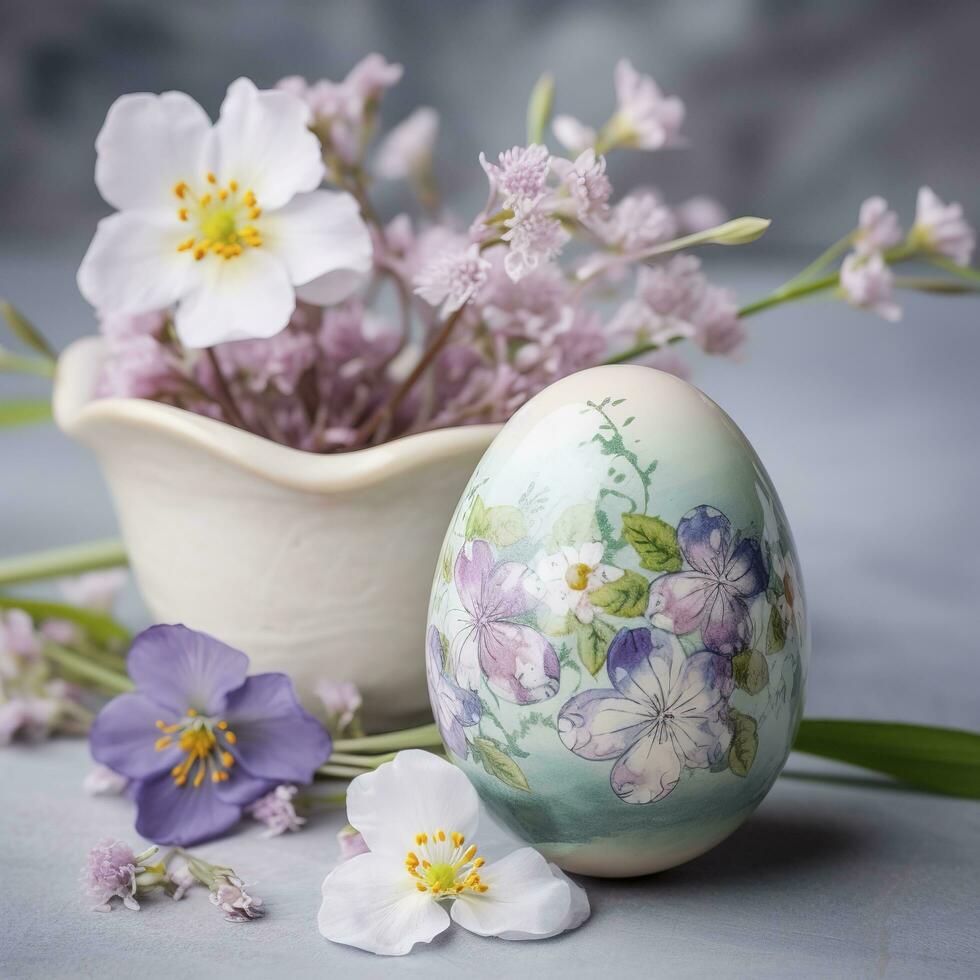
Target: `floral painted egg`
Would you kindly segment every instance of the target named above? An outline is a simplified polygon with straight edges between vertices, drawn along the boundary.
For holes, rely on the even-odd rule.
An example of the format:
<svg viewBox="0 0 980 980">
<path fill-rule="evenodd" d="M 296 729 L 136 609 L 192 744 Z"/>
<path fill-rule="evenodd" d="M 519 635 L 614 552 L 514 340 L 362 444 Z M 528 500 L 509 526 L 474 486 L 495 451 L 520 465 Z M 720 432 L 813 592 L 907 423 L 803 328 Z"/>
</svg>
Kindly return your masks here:
<svg viewBox="0 0 980 980">
<path fill-rule="evenodd" d="M 728 836 L 762 800 L 784 765 L 801 715 L 809 645 L 804 598 L 792 536 L 774 489 L 751 445 L 729 417 L 700 391 L 673 376 L 640 366 L 609 366 L 573 374 L 537 395 L 508 422 L 481 460 L 454 514 L 434 580 L 427 628 L 427 666 L 432 705 L 449 757 L 465 771 L 486 803 L 507 825 L 568 871 L 607 876 L 641 875 L 673 866 L 699 855 Z"/>
</svg>

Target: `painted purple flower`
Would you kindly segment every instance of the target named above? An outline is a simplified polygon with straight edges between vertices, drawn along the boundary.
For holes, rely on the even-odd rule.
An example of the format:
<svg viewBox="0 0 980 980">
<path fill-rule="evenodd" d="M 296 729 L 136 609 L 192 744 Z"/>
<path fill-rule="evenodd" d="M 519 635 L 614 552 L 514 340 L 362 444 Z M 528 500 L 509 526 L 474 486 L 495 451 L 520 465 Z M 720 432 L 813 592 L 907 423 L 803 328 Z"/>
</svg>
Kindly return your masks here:
<svg viewBox="0 0 980 980">
<path fill-rule="evenodd" d="M 607 669 L 613 689 L 595 689 L 575 695 L 563 707 L 558 718 L 559 735 L 565 746 L 580 757 L 597 761 L 616 759 L 609 779 L 614 793 L 624 802 L 634 804 L 654 803 L 666 797 L 676 786 L 683 768 L 707 768 L 721 759 L 729 747 L 731 736 L 727 721 L 728 699 L 733 689 L 731 662 L 725 657 L 704 650 L 686 657 L 677 637 L 660 629 L 641 628 L 621 631 L 614 639 L 608 652 Z"/>
<path fill-rule="evenodd" d="M 135 638 L 126 666 L 137 690 L 115 697 L 98 715 L 91 730 L 91 749 L 94 759 L 133 781 L 130 792 L 137 805 L 136 832 L 158 843 L 187 845 L 219 836 L 239 820 L 243 808 L 282 783 L 310 783 L 315 768 L 328 758 L 331 746 L 328 733 L 299 706 L 288 677 L 270 672 L 247 678 L 248 657 L 208 635 L 179 626 L 154 626 Z"/>
<path fill-rule="evenodd" d="M 654 581 L 651 589 L 648 614 L 654 626 L 681 635 L 700 629 L 704 647 L 713 652 L 730 656 L 743 650 L 752 639 L 748 603 L 766 587 L 768 574 L 758 541 L 752 538 L 734 539 L 730 521 L 719 510 L 701 504 L 686 514 L 677 527 L 678 545 L 691 570 L 667 574 Z"/>
<path fill-rule="evenodd" d="M 511 561 L 495 562 L 490 544 L 480 539 L 467 543 L 457 557 L 454 573 L 455 584 L 464 608 L 452 614 L 451 658 L 457 683 L 476 691 L 482 673 L 496 694 L 506 700 L 520 704 L 535 703 L 554 696 L 559 688 L 560 668 L 556 653 L 550 643 L 532 627 L 512 620 L 529 612 L 544 596 L 544 588 L 538 577 L 527 566 Z"/>
<path fill-rule="evenodd" d="M 442 641 L 438 629 L 431 625 L 428 632 L 426 664 L 431 704 L 440 733 L 447 748 L 459 758 L 467 758 L 468 746 L 463 729 L 477 724 L 482 714 L 482 706 L 475 692 L 460 687 L 444 670 Z"/>
</svg>

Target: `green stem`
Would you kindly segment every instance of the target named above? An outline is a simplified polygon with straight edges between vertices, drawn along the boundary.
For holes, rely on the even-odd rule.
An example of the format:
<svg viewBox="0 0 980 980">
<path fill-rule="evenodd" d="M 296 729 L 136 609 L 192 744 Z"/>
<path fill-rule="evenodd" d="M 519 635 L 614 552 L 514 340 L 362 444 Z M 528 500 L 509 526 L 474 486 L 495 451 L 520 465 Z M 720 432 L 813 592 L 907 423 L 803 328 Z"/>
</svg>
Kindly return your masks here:
<svg viewBox="0 0 980 980">
<path fill-rule="evenodd" d="M 332 764 L 347 765 L 362 768 L 375 768 L 394 759 L 397 753 L 393 752 L 380 755 L 364 755 L 332 752 L 328 763 Z"/>
<path fill-rule="evenodd" d="M 854 240 L 855 232 L 852 231 L 829 247 L 812 262 L 781 286 L 775 292 L 780 293 L 791 289 L 809 280 L 819 272 L 827 265 L 844 253 Z"/>
<path fill-rule="evenodd" d="M 79 574 L 84 572 L 126 565 L 128 561 L 124 547 L 120 540 L 112 539 L 61 548 L 0 560 L 0 586 Z"/>
<path fill-rule="evenodd" d="M 75 675 L 80 676 L 113 693 L 124 693 L 133 690 L 133 685 L 129 678 L 92 661 L 82 655 L 53 643 L 47 643 L 44 647 L 44 655 L 54 665 Z"/>
<path fill-rule="evenodd" d="M 769 295 L 746 305 L 739 309 L 737 314 L 739 318 L 747 317 L 780 304 L 809 296 L 837 286 L 840 281 L 839 273 L 834 273 L 788 289 L 782 287 Z"/>
<path fill-rule="evenodd" d="M 333 742 L 334 752 L 349 753 L 389 752 L 412 748 L 427 748 L 441 746 L 442 742 L 437 726 L 433 723 L 406 730 L 347 739 L 338 739 Z"/>
<path fill-rule="evenodd" d="M 948 272 L 966 279 L 972 282 L 980 282 L 980 270 L 976 269 L 971 266 L 961 266 L 950 260 L 944 257 L 938 256 L 932 256 L 927 259 L 930 263 Z"/>
<path fill-rule="evenodd" d="M 337 765 L 332 765 L 328 763 L 319 767 L 316 771 L 315 775 L 327 778 L 351 779 L 371 771 L 367 769 L 357 767 Z"/>
</svg>

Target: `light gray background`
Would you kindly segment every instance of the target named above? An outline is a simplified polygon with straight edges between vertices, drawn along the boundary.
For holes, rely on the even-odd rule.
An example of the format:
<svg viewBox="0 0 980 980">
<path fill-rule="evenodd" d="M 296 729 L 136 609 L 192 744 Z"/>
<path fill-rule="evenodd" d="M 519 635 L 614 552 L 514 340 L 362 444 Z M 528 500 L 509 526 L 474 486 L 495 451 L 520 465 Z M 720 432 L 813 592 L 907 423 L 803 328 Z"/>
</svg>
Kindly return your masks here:
<svg viewBox="0 0 980 980">
<path fill-rule="evenodd" d="M 0 43 L 0 104 L 11 120 L 0 153 L 0 292 L 27 309 L 59 346 L 91 330 L 92 319 L 72 280 L 100 206 L 91 191 L 92 139 L 108 102 L 124 90 L 181 86 L 214 109 L 227 79 L 245 71 L 266 83 L 291 70 L 337 76 L 370 47 L 407 62 L 410 81 L 392 99 L 392 119 L 421 99 L 446 110 L 444 171 L 452 196 L 465 199 L 474 183 L 474 152 L 519 139 L 524 95 L 540 66 L 556 68 L 570 108 L 597 119 L 609 103 L 610 64 L 624 51 L 688 100 L 694 149 L 681 156 L 625 159 L 620 173 L 659 181 L 675 196 L 710 189 L 737 211 L 775 215 L 774 233 L 756 247 L 712 253 L 709 269 L 748 301 L 782 281 L 817 247 L 848 227 L 861 197 L 881 189 L 907 214 L 920 179 L 961 200 L 977 219 L 976 6 L 963 3 L 782 4 L 757 2 L 635 4 L 439 3 L 278 4 L 274 18 L 265 3 L 47 2 L 5 6 Z M 335 859 L 338 813 L 319 815 L 301 835 L 265 842 L 253 828 L 202 850 L 253 880 L 270 908 L 267 920 L 248 926 L 225 925 L 199 894 L 182 907 L 150 902 L 143 914 L 86 912 L 75 881 L 88 847 L 102 835 L 132 836 L 129 804 L 83 797 L 84 744 L 63 742 L 0 752 L 0 977 L 237 975 L 584 976 L 614 972 L 666 976 L 975 977 L 979 971 L 980 806 L 970 803 L 825 779 L 781 779 L 756 816 L 729 843 L 684 868 L 633 883 L 586 883 L 596 912 L 587 927 L 558 940 L 518 946 L 452 933 L 404 961 L 385 962 L 325 943 L 314 931 L 318 884 Z M 703 359 L 694 380 L 731 414 L 757 448 L 782 496 L 801 554 L 814 637 L 807 713 L 980 727 L 977 604 L 980 588 L 977 441 L 980 306 L 968 300 L 913 297 L 903 323 L 893 326 L 828 300 L 759 316 L 741 363 Z M 0 433 L 0 556 L 111 535 L 116 524 L 93 459 L 49 427 Z M 0 377 L 0 397 L 44 388 Z M 125 613 L 135 626 L 144 622 L 137 598 L 129 595 Z M 789 768 L 826 774 L 828 767 L 793 758 Z"/>
</svg>

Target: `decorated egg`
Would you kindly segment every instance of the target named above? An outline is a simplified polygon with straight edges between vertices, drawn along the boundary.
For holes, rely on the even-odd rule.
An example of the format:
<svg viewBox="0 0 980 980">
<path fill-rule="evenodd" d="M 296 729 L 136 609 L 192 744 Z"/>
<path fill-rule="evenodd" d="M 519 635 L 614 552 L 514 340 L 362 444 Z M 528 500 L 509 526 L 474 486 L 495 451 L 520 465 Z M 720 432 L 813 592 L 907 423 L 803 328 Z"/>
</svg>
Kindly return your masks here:
<svg viewBox="0 0 980 980">
<path fill-rule="evenodd" d="M 763 799 L 785 763 L 801 716 L 809 646 L 804 595 L 792 536 L 774 488 L 752 446 L 730 418 L 698 389 L 668 374 L 639 366 L 607 366 L 576 373 L 541 392 L 514 415 L 488 449 L 457 505 L 435 574 L 428 617 L 426 657 L 431 703 L 449 758 L 465 771 L 492 812 L 566 871 L 605 876 L 641 875 L 685 863 L 729 836 Z"/>
</svg>

